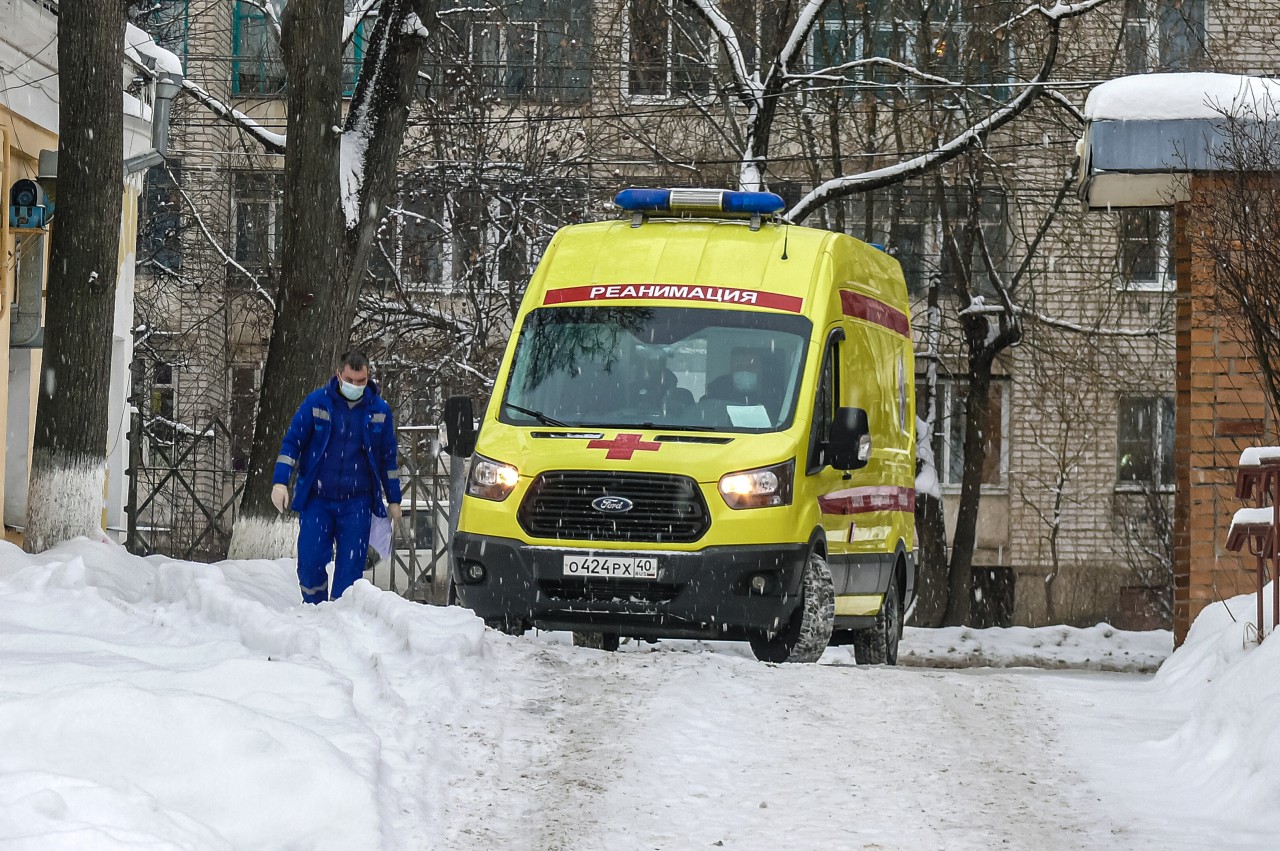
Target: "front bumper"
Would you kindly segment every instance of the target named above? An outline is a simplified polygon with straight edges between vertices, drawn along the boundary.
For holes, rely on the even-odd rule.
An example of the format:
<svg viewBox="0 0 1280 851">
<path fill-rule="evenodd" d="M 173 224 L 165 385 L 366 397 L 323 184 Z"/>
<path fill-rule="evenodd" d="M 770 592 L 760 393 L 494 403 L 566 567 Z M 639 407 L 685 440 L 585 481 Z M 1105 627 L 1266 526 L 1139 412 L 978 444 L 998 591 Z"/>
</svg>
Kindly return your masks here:
<svg viewBox="0 0 1280 851">
<path fill-rule="evenodd" d="M 676 637 L 739 639 L 754 631 L 776 629 L 787 621 L 798 604 L 803 573 L 810 548 L 807 543 L 761 546 L 718 546 L 692 552 L 642 550 L 592 550 L 610 556 L 643 555 L 658 558 L 657 580 L 567 579 L 563 574 L 564 554 L 582 554 L 587 548 L 533 546 L 514 539 L 457 532 L 451 549 L 461 573 L 472 561 L 484 566 L 484 579 L 475 584 L 456 583 L 460 601 L 484 619 L 541 628 L 606 631 L 643 638 Z M 750 591 L 751 576 L 764 573 L 769 581 L 763 594 Z"/>
</svg>

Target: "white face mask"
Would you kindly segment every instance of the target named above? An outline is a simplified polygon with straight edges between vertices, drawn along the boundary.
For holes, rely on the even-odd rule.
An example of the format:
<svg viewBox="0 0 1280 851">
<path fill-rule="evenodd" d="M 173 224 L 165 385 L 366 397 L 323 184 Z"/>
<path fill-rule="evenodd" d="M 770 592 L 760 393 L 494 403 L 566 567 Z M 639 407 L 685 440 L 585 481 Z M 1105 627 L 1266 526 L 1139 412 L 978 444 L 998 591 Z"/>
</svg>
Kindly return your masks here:
<svg viewBox="0 0 1280 851">
<path fill-rule="evenodd" d="M 735 371 L 733 374 L 733 383 L 736 389 L 741 392 L 747 393 L 755 391 L 758 386 L 759 377 L 755 372 L 747 370 L 742 371 Z"/>
<path fill-rule="evenodd" d="M 340 391 L 343 396 L 350 401 L 358 401 L 363 397 L 366 387 L 349 383 L 340 379 Z"/>
</svg>

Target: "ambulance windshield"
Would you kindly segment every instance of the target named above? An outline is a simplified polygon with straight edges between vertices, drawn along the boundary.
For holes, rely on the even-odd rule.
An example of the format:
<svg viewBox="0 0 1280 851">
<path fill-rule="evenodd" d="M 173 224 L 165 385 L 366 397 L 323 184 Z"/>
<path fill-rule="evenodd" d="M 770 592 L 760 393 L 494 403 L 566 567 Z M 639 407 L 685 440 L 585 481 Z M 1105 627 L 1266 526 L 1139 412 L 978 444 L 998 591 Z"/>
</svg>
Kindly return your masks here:
<svg viewBox="0 0 1280 851">
<path fill-rule="evenodd" d="M 510 424 L 585 427 L 619 427 L 761 432 L 785 429 L 793 419 L 811 325 L 803 316 L 764 312 L 674 307 L 543 307 L 527 315 L 518 340 L 500 419 Z"/>
</svg>

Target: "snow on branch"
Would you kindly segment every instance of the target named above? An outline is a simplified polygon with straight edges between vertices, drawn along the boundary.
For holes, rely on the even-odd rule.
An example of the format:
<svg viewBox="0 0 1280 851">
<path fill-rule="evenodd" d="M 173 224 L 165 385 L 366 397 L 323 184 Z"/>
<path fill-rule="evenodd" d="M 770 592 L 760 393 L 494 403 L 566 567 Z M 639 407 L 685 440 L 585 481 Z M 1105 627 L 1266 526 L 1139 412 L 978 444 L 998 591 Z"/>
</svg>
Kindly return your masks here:
<svg viewBox="0 0 1280 851">
<path fill-rule="evenodd" d="M 809 33 L 828 0 L 806 0 L 805 5 L 800 9 L 795 23 L 789 36 L 778 57 L 778 65 L 784 76 L 792 61 L 803 48 L 807 41 Z"/>
<path fill-rule="evenodd" d="M 183 91 L 192 97 L 220 118 L 239 127 L 261 144 L 268 153 L 284 154 L 286 145 L 286 136 L 268 130 L 251 117 L 219 100 L 198 84 L 185 77 L 182 82 Z"/>
<path fill-rule="evenodd" d="M 722 13 L 718 0 L 690 0 L 695 9 L 711 28 L 714 37 L 724 51 L 729 60 L 734 88 L 739 96 L 749 107 L 758 108 L 764 90 L 758 72 L 749 72 L 746 64 L 745 55 L 733 26 Z"/>
<path fill-rule="evenodd" d="M 1017 118 L 1041 97 L 1055 66 L 1060 36 L 1060 20 L 1074 15 L 1050 17 L 1049 37 L 1044 60 L 1036 75 L 1019 95 L 978 122 L 931 151 L 901 162 L 859 174 L 830 179 L 818 185 L 800 200 L 783 218 L 799 223 L 820 206 L 841 197 L 899 183 L 923 173 L 934 167 L 953 160 L 983 140 L 991 133 Z M 1082 14 L 1108 0 L 1090 0 L 1090 2 L 1073 4 L 1074 14 Z"/>
<path fill-rule="evenodd" d="M 1133 338 L 1143 338 L 1156 337 L 1166 333 L 1166 329 L 1159 327 L 1140 329 L 1104 328 L 1100 326 L 1089 326 L 1056 318 L 1015 305 L 1013 311 L 1017 317 L 1028 319 L 1047 326 L 1071 332 L 1093 336 Z M 988 305 L 983 296 L 975 296 L 968 307 L 958 311 L 956 315 L 1006 315 L 1009 311 L 1005 306 L 997 304 Z"/>
<path fill-rule="evenodd" d="M 263 288 L 259 279 L 231 256 L 213 236 L 196 206 L 187 192 L 177 180 L 171 171 L 166 168 L 170 178 L 186 203 L 190 213 L 209 244 L 223 259 L 224 263 L 231 266 L 241 273 L 252 285 L 255 294 L 274 310 L 275 302 L 271 295 Z"/>
</svg>

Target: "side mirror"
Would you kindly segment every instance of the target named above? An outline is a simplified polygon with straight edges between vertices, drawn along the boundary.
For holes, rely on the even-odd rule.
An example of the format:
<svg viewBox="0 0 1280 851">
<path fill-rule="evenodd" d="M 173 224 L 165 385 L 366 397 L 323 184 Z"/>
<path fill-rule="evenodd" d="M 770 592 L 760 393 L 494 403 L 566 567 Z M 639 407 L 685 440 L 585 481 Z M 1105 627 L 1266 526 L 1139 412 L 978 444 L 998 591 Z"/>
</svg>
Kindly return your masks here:
<svg viewBox="0 0 1280 851">
<path fill-rule="evenodd" d="M 446 452 L 452 456 L 462 458 L 469 457 L 474 451 L 476 440 L 471 396 L 452 396 L 446 399 L 444 409 L 444 419 L 447 441 Z"/>
<path fill-rule="evenodd" d="M 832 424 L 827 455 L 829 462 L 836 470 L 853 470 L 865 467 L 871 456 L 872 445 L 867 413 L 861 408 L 842 407 L 837 410 Z"/>
</svg>

